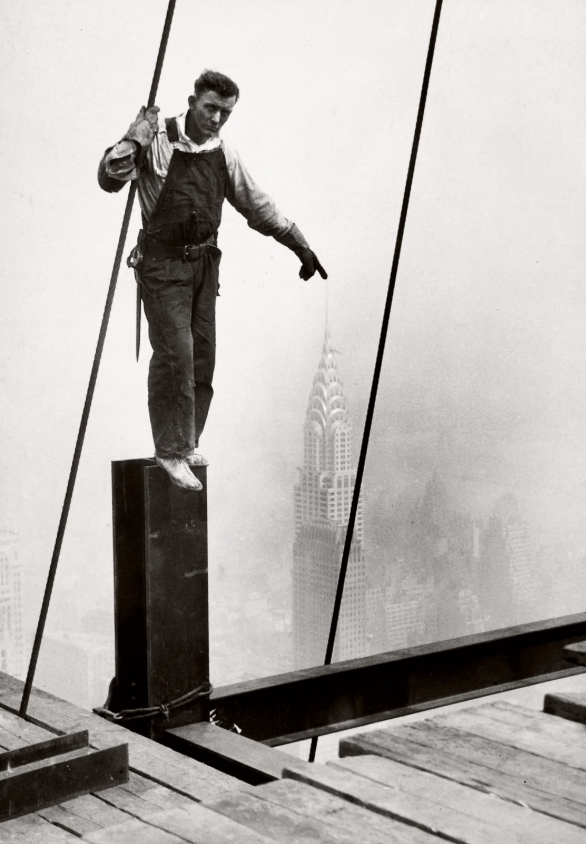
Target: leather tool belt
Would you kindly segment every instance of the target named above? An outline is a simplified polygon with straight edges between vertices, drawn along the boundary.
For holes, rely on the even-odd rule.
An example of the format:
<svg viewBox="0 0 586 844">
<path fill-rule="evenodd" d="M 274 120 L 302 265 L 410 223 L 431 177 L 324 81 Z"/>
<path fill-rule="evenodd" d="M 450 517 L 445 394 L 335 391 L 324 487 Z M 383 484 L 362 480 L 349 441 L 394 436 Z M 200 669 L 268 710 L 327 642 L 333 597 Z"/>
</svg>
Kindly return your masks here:
<svg viewBox="0 0 586 844">
<path fill-rule="evenodd" d="M 189 244 L 182 246 L 176 246 L 168 245 L 162 242 L 145 238 L 143 247 L 145 255 L 155 257 L 187 261 L 188 262 L 193 262 L 197 260 L 208 252 L 218 250 L 212 239 L 198 245 Z"/>
</svg>

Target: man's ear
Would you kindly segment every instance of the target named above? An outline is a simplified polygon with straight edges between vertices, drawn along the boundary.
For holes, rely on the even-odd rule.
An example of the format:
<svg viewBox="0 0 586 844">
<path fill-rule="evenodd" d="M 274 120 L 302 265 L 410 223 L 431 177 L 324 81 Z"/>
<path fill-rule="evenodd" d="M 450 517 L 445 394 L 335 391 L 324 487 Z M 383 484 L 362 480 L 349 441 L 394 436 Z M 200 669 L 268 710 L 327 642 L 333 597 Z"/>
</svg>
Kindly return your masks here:
<svg viewBox="0 0 586 844">
<path fill-rule="evenodd" d="M 196 97 L 194 95 L 190 95 L 188 98 L 188 103 L 190 107 L 193 107 L 196 101 Z"/>
</svg>

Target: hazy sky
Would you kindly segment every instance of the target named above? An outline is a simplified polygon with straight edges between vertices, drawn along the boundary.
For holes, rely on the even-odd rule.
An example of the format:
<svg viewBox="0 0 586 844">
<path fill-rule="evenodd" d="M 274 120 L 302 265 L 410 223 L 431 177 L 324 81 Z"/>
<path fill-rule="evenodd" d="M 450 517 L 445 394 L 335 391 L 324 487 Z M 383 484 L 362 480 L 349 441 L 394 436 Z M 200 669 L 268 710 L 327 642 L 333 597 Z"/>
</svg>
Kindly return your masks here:
<svg viewBox="0 0 586 844">
<path fill-rule="evenodd" d="M 381 441 L 399 410 L 415 432 L 429 417 L 462 435 L 470 470 L 494 456 L 501 487 L 532 489 L 532 517 L 584 544 L 585 460 L 584 191 L 586 4 L 581 0 L 445 0 L 389 339 L 376 432 Z M 166 7 L 161 0 L 58 2 L 52 0 L 2 1 L 2 256 L 1 364 L 2 424 L 0 525 L 20 532 L 27 575 L 27 607 L 34 608 L 49 563 L 124 207 L 124 196 L 101 193 L 94 178 L 102 150 L 121 136 L 147 97 Z M 207 66 L 234 76 L 243 95 L 223 134 L 239 151 L 254 176 L 302 230 L 330 274 L 330 325 L 357 430 L 363 422 L 434 5 L 430 0 L 217 0 L 213 4 L 179 0 L 157 101 L 166 117 L 184 111 L 195 77 Z M 247 228 L 243 219 L 226 206 L 220 241 L 223 254 L 219 308 L 216 395 L 201 450 L 209 457 L 211 557 L 232 568 L 235 585 L 240 572 L 288 546 L 296 465 L 300 462 L 305 405 L 322 344 L 326 285 L 319 279 L 303 283 L 293 254 Z M 76 588 L 83 606 L 108 606 L 111 583 L 110 461 L 152 454 L 146 406 L 147 335 L 138 367 L 134 360 L 134 281 L 130 270 L 122 269 L 56 588 Z M 387 450 L 377 458 L 377 478 L 417 489 L 434 466 L 409 471 Z"/>
</svg>

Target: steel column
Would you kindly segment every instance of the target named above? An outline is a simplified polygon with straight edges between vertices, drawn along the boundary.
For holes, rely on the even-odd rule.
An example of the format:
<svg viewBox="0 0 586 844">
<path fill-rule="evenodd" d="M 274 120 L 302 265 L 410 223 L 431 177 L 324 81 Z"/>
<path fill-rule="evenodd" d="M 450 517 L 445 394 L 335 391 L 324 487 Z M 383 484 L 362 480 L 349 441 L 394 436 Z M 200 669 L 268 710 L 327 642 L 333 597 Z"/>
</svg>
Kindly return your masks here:
<svg viewBox="0 0 586 844">
<path fill-rule="evenodd" d="M 201 492 L 185 491 L 173 485 L 164 471 L 152 460 L 139 459 L 112 462 L 113 498 L 116 656 L 116 684 L 110 707 L 118 711 L 166 704 L 209 680 L 208 585 L 206 467 L 194 467 L 194 473 L 204 485 Z M 157 736 L 162 726 L 176 726 L 208 719 L 209 707 L 207 697 L 174 711 L 167 720 L 161 715 L 152 718 L 124 722 L 125 726 L 152 737 Z"/>
</svg>

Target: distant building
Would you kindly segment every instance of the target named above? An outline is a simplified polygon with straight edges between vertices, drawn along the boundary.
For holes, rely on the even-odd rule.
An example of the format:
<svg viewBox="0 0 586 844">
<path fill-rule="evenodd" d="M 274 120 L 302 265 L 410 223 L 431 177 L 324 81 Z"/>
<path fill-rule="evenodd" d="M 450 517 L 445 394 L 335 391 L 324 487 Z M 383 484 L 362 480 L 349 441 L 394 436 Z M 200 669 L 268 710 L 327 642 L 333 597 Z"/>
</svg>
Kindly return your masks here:
<svg viewBox="0 0 586 844">
<path fill-rule="evenodd" d="M 536 617 L 540 591 L 540 577 L 537 558 L 527 522 L 514 495 L 508 494 L 497 501 L 483 538 L 483 563 L 486 579 L 485 598 L 492 622 L 491 626 L 518 624 Z"/>
<path fill-rule="evenodd" d="M 19 538 L 17 534 L 3 529 L 0 533 L 0 671 L 4 672 L 19 678 L 23 677 L 25 668 L 24 661 L 24 638 L 22 618 L 22 597 L 21 593 L 22 565 L 19 559 Z"/>
<path fill-rule="evenodd" d="M 460 589 L 458 596 L 458 606 L 465 626 L 463 631 L 465 635 L 484 632 L 485 628 L 478 595 L 470 589 Z"/>
<path fill-rule="evenodd" d="M 428 611 L 429 605 L 433 598 L 433 581 L 422 582 L 408 574 L 401 579 L 400 588 L 386 586 L 385 591 L 385 615 L 386 649 L 395 650 L 418 644 L 426 640 Z"/>
<path fill-rule="evenodd" d="M 294 661 L 297 668 L 321 664 L 324 659 L 345 537 L 357 472 L 352 463 L 352 434 L 342 384 L 339 377 L 328 330 L 326 332 L 322 354 L 310 394 L 304 429 L 304 458 L 295 489 L 295 533 L 293 579 L 293 631 Z M 366 577 L 363 541 L 363 510 L 361 499 L 358 508 L 334 652 L 334 660 L 347 659 L 364 655 L 366 647 L 365 614 Z"/>
<path fill-rule="evenodd" d="M 77 632 L 71 636 L 63 632 L 44 635 L 35 682 L 38 687 L 85 709 L 103 705 L 106 699 L 110 681 L 115 673 L 113 643 L 111 637 L 106 635 Z"/>
</svg>

